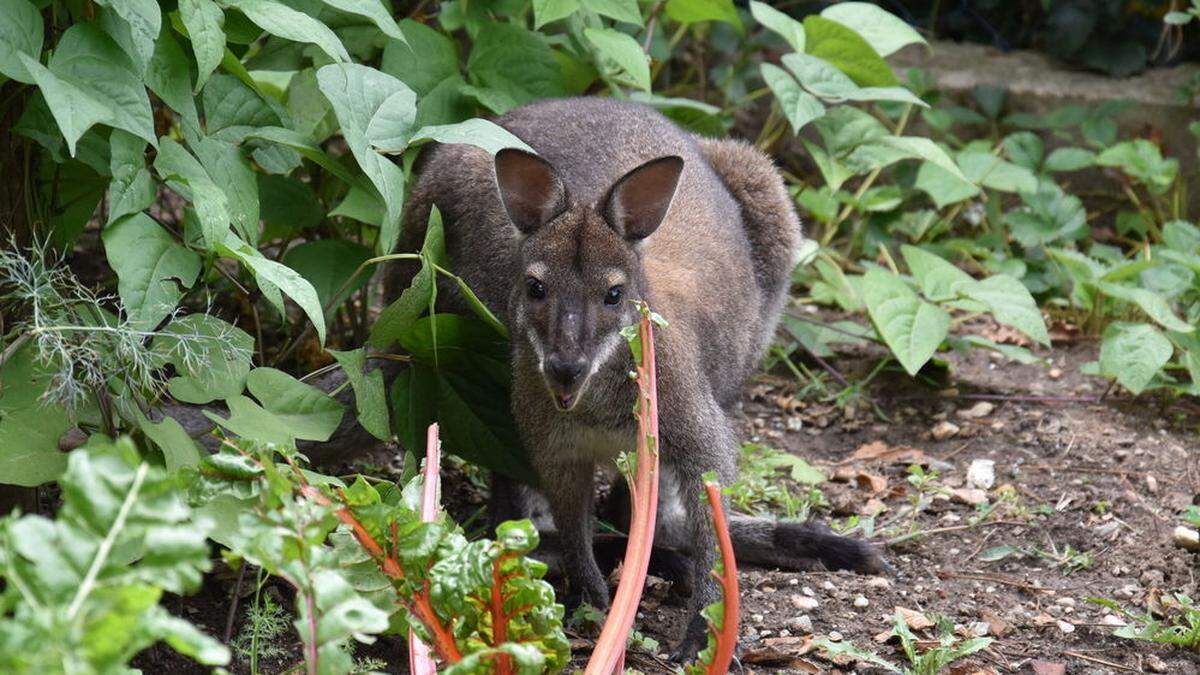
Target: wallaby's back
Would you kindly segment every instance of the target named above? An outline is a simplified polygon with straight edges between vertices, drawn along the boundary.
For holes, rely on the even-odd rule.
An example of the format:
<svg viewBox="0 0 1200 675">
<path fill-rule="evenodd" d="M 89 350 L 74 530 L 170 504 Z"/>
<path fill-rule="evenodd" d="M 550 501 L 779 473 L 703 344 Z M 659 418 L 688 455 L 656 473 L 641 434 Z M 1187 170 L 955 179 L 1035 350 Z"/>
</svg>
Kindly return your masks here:
<svg viewBox="0 0 1200 675">
<path fill-rule="evenodd" d="M 518 109 L 496 120 L 556 168 L 575 203 L 597 203 L 620 176 L 649 160 L 668 155 L 680 156 L 685 164 L 672 204 L 662 225 L 641 245 L 650 305 L 673 325 L 662 339 L 690 342 L 701 363 L 686 364 L 705 373 L 718 401 L 730 403 L 773 336 L 801 232 L 787 193 L 770 160 L 747 144 L 696 138 L 654 111 L 638 104 L 598 98 L 544 100 Z M 447 223 L 447 246 L 454 268 L 493 311 L 506 315 L 509 291 L 520 278 L 516 265 L 517 236 L 498 197 L 491 155 L 471 146 L 451 145 L 435 148 L 423 167 L 405 219 L 405 248 L 418 248 L 431 203 L 437 205 Z"/>
</svg>

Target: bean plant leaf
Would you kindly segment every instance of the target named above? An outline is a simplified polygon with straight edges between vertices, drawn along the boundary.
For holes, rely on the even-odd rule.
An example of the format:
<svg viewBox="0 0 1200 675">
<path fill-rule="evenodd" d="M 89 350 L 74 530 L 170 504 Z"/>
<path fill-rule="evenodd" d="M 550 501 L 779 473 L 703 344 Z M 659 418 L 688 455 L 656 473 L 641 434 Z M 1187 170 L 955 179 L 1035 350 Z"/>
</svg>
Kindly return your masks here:
<svg viewBox="0 0 1200 675">
<path fill-rule="evenodd" d="M 322 0 L 323 3 L 342 11 L 369 19 L 375 25 L 388 37 L 402 43 L 406 43 L 406 37 L 397 24 L 388 8 L 379 0 Z"/>
<path fill-rule="evenodd" d="M 910 44 L 927 44 L 923 37 L 907 23 L 889 12 L 874 4 L 865 2 L 838 2 L 821 11 L 820 16 L 846 26 L 861 36 L 881 56 L 885 57 Z"/>
<path fill-rule="evenodd" d="M 1100 281 L 1095 283 L 1102 293 L 1110 297 L 1135 304 L 1148 316 L 1165 329 L 1182 333 L 1190 333 L 1194 331 L 1195 327 L 1179 319 L 1166 300 L 1160 295 L 1149 289 L 1123 285 L 1106 281 Z"/>
<path fill-rule="evenodd" d="M 26 0 L 0 0 L 0 69 L 0 74 L 21 82 L 32 84 L 36 82 L 19 55 L 22 54 L 36 61 L 40 55 L 43 43 L 44 29 L 40 11 L 32 4 Z"/>
<path fill-rule="evenodd" d="M 152 352 L 159 363 L 173 365 L 178 373 L 167 382 L 169 393 L 175 398 L 186 403 L 203 404 L 237 395 L 244 388 L 255 340 L 242 330 L 216 317 L 198 313 L 176 318 L 161 330 L 151 343 Z"/>
<path fill-rule="evenodd" d="M 388 440 L 391 435 L 385 386 L 382 371 L 378 369 L 366 372 L 366 354 L 363 348 L 351 351 L 328 350 L 341 366 L 354 390 L 356 408 L 359 422 L 367 431 L 380 440 Z"/>
<path fill-rule="evenodd" d="M 290 41 L 314 44 L 327 54 L 334 62 L 351 62 L 350 56 L 337 36 L 328 26 L 314 18 L 275 0 L 230 0 L 228 4 L 242 12 L 248 19 L 268 33 Z"/>
<path fill-rule="evenodd" d="M 900 84 L 891 68 L 862 36 L 847 26 L 819 15 L 808 15 L 803 22 L 807 40 L 805 47 L 806 53 L 830 63 L 861 87 L 895 87 Z"/>
<path fill-rule="evenodd" d="M 271 415 L 290 438 L 320 441 L 328 440 L 338 426 L 344 413 L 343 407 L 338 401 L 316 387 L 301 382 L 285 372 L 272 368 L 263 367 L 252 370 L 246 378 L 247 389 L 259 401 L 262 410 Z M 239 433 L 253 439 L 253 435 Z M 236 412 L 231 404 L 231 412 Z"/>
<path fill-rule="evenodd" d="M 665 11 L 668 17 L 677 22 L 686 24 L 710 21 L 720 21 L 731 24 L 740 30 L 742 26 L 732 0 L 667 0 Z"/>
<path fill-rule="evenodd" d="M 566 18 L 578 11 L 580 7 L 580 0 L 533 0 L 532 4 L 534 16 L 534 29 L 540 29 L 547 24 Z"/>
<path fill-rule="evenodd" d="M 1095 153 L 1086 149 L 1074 147 L 1062 147 L 1052 151 L 1044 163 L 1045 170 L 1051 172 L 1066 172 L 1079 170 L 1093 166 L 1096 160 Z"/>
<path fill-rule="evenodd" d="M 171 417 L 165 416 L 158 422 L 152 421 L 139 414 L 137 422 L 138 427 L 162 452 L 165 466 L 168 472 L 173 474 L 185 467 L 193 467 L 199 465 L 201 461 L 200 448 L 178 421 Z"/>
<path fill-rule="evenodd" d="M 804 91 L 792 76 L 783 69 L 768 63 L 763 63 L 760 67 L 763 78 L 775 96 L 794 133 L 797 133 L 811 121 L 825 114 L 825 107 L 816 97 Z"/>
<path fill-rule="evenodd" d="M 152 54 L 162 27 L 162 14 L 156 0 L 97 0 L 98 4 L 112 9 L 127 25 L 134 53 L 129 55 L 135 63 L 147 64 Z"/>
<path fill-rule="evenodd" d="M 18 485 L 32 487 L 58 478 L 67 465 L 67 455 L 59 450 L 58 438 L 73 425 L 66 410 L 52 400 L 43 400 L 43 395 L 50 383 L 53 373 L 36 361 L 36 349 L 32 343 L 28 343 L 12 353 L 0 367 L 0 438 L 0 484 Z"/>
<path fill-rule="evenodd" d="M 200 91 L 210 76 L 221 62 L 224 55 L 226 40 L 224 29 L 225 16 L 219 6 L 211 0 L 179 0 L 180 17 L 187 31 L 197 63 L 197 75 L 194 91 Z"/>
<path fill-rule="evenodd" d="M 1050 338 L 1040 311 L 1026 286 L 1014 278 L 1000 273 L 966 287 L 963 291 L 967 297 L 984 304 L 998 322 L 1015 328 L 1037 342 L 1046 346 L 1050 346 Z"/>
<path fill-rule="evenodd" d="M 770 30 L 780 35 L 792 48 L 796 52 L 804 53 L 805 49 L 806 37 L 804 25 L 790 16 L 766 3 L 755 0 L 751 0 L 749 4 L 750 11 L 755 20 Z"/>
<path fill-rule="evenodd" d="M 207 249 L 213 250 L 225 239 L 232 221 L 229 202 L 225 192 L 214 181 L 202 164 L 181 145 L 171 138 L 164 138 L 154 162 L 154 168 L 162 179 L 175 190 L 194 203 L 201 226 L 201 240 Z"/>
<path fill-rule="evenodd" d="M 1174 350 L 1169 340 L 1149 324 L 1139 323 L 1117 322 L 1110 325 L 1104 332 L 1101 343 L 1099 360 L 1100 374 L 1114 379 L 1135 395 L 1142 393 L 1171 357 Z"/>
<path fill-rule="evenodd" d="M 897 276 L 873 267 L 862 277 L 861 294 L 876 330 L 908 373 L 914 376 L 932 356 L 948 335 L 950 318 L 945 310 L 922 300 Z"/>
<path fill-rule="evenodd" d="M 586 28 L 583 33 L 603 56 L 611 60 L 643 90 L 649 92 L 651 88 L 649 63 L 648 58 L 641 46 L 632 36 L 612 29 Z"/>
<path fill-rule="evenodd" d="M 821 58 L 808 54 L 791 53 L 784 56 L 781 61 L 796 77 L 803 87 L 816 96 L 833 101 L 892 101 L 909 103 L 923 107 L 929 107 L 923 101 L 906 88 L 899 86 L 873 86 L 861 87 L 852 79 L 831 63 Z"/>
<path fill-rule="evenodd" d="M 318 296 L 311 283 L 294 270 L 280 263 L 263 256 L 260 252 L 231 234 L 219 247 L 222 254 L 238 260 L 253 272 L 261 287 L 268 296 L 275 295 L 280 291 L 292 298 L 311 321 L 316 331 L 319 341 L 323 346 L 326 336 L 326 327 L 322 307 Z M 280 314 L 286 317 L 286 312 L 280 300 L 274 299 Z"/>
<path fill-rule="evenodd" d="M 142 211 L 152 204 L 156 196 L 156 187 L 145 162 L 146 141 L 121 130 L 114 130 L 110 137 L 110 170 L 113 176 L 108 188 L 108 212 L 107 223 L 110 224 L 124 216 Z"/>
<path fill-rule="evenodd" d="M 926 250 L 910 245 L 903 245 L 900 250 L 912 274 L 920 286 L 923 295 L 931 301 L 938 302 L 955 299 L 966 289 L 976 283 L 975 279 L 948 261 Z"/>
<path fill-rule="evenodd" d="M 596 13 L 613 19 L 617 21 L 638 25 L 642 25 L 643 21 L 637 0 L 581 0 L 583 6 Z"/>
<path fill-rule="evenodd" d="M 187 289 L 191 288 L 201 270 L 201 257 L 180 244 L 163 228 L 146 215 L 138 213 L 110 225 L 102 233 L 106 257 L 118 277 L 118 292 L 131 326 L 140 330 L 151 330 L 173 312 Z"/>
<path fill-rule="evenodd" d="M 514 148 L 533 152 L 532 148 L 510 132 L 489 120 L 475 118 L 452 124 L 421 127 L 411 138 L 411 145 L 431 141 L 447 144 L 467 144 L 482 148 L 493 155 L 504 148 Z"/>
</svg>

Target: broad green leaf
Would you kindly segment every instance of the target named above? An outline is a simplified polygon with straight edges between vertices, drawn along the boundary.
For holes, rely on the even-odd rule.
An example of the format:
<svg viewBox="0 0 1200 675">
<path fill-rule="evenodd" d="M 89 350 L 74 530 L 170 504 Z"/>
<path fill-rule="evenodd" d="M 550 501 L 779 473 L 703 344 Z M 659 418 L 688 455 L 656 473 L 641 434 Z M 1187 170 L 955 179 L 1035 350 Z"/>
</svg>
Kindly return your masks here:
<svg viewBox="0 0 1200 675">
<path fill-rule="evenodd" d="M 580 9 L 580 0 L 533 0 L 532 4 L 534 16 L 534 29 L 540 29 L 547 24 L 570 16 Z"/>
<path fill-rule="evenodd" d="M 1194 252 L 1200 252 L 1200 228 L 1188 222 L 1180 220 L 1166 222 L 1162 227 L 1162 233 L 1163 243 L 1170 249 L 1183 254 L 1188 254 Z"/>
<path fill-rule="evenodd" d="M 407 42 L 389 41 L 383 52 L 381 70 L 401 80 L 420 96 L 425 97 L 439 84 L 448 78 L 459 74 L 459 60 L 456 43 L 442 32 L 411 19 L 405 19 L 398 24 L 405 36 Z M 537 10 L 535 2 L 535 15 Z"/>
<path fill-rule="evenodd" d="M 1019 131 L 1008 135 L 1003 139 L 1001 146 L 1008 157 L 1014 164 L 1032 172 L 1038 171 L 1044 157 L 1044 144 L 1039 136 L 1029 131 Z"/>
<path fill-rule="evenodd" d="M 568 95 L 562 68 L 544 37 L 513 24 L 498 22 L 489 22 L 483 26 L 476 38 L 468 60 L 467 69 L 470 74 L 472 84 L 487 90 L 494 90 L 516 106 L 542 98 L 561 97 Z"/>
<path fill-rule="evenodd" d="M 639 25 L 644 24 L 637 0 L 581 0 L 583 6 L 599 14 L 613 19 L 617 21 Z"/>
<path fill-rule="evenodd" d="M 103 102 L 95 98 L 88 92 L 57 76 L 32 58 L 19 51 L 17 55 L 45 98 L 46 103 L 65 140 L 71 157 L 75 155 L 77 142 L 89 128 L 98 123 L 109 121 L 113 115 L 111 109 Z"/>
<path fill-rule="evenodd" d="M 1158 146 L 1146 139 L 1137 139 L 1119 143 L 1102 151 L 1095 159 L 1095 163 L 1100 166 L 1116 167 L 1145 184 L 1154 194 L 1164 194 L 1174 182 L 1178 172 L 1179 165 L 1177 160 L 1170 158 L 1164 159 Z"/>
<path fill-rule="evenodd" d="M 986 349 L 998 353 L 1015 362 L 1028 365 L 1037 364 L 1044 364 L 1045 360 L 1036 356 L 1024 347 L 1017 345 L 996 343 L 988 339 L 975 335 L 965 335 L 961 337 L 950 336 L 950 344 L 961 351 L 966 351 L 970 348 L 977 349 Z"/>
<path fill-rule="evenodd" d="M 233 76 L 221 72 L 212 76 L 202 94 L 202 100 L 205 116 L 205 126 L 209 135 L 217 135 L 227 128 L 250 127 L 264 127 L 279 126 L 283 120 L 262 95 Z"/>
<path fill-rule="evenodd" d="M 378 226 L 382 223 L 386 215 L 385 207 L 379 198 L 370 191 L 353 187 L 348 192 L 346 196 L 328 215 L 333 216 L 338 216 L 352 219 L 367 224 Z"/>
<path fill-rule="evenodd" d="M 190 80 L 190 61 L 170 30 L 163 30 L 155 43 L 153 52 L 146 68 L 145 84 L 165 103 L 181 115 L 184 137 L 188 137 L 200 134 L 200 120 L 189 84 Z"/>
<path fill-rule="evenodd" d="M 1095 153 L 1085 149 L 1074 147 L 1065 147 L 1054 149 L 1046 159 L 1044 167 L 1047 172 L 1061 172 L 1074 171 L 1093 166 L 1096 158 Z"/>
<path fill-rule="evenodd" d="M 1154 321 L 1168 330 L 1184 333 L 1190 333 L 1196 330 L 1193 326 L 1179 319 L 1166 300 L 1160 295 L 1148 289 L 1122 285 L 1105 281 L 1097 281 L 1096 285 L 1102 293 L 1110 297 L 1136 304 L 1148 316 Z"/>
<path fill-rule="evenodd" d="M 755 0 L 750 0 L 749 7 L 752 15 L 760 24 L 783 37 L 795 52 L 804 53 L 806 38 L 804 27 L 801 23 L 790 16 L 766 3 Z"/>
<path fill-rule="evenodd" d="M 927 44 L 916 30 L 899 18 L 874 4 L 865 2 L 838 2 L 824 9 L 820 15 L 825 18 L 846 26 L 856 32 L 868 42 L 880 56 L 886 57 L 903 47 L 912 44 Z"/>
<path fill-rule="evenodd" d="M 365 349 L 361 348 L 353 351 L 344 351 L 328 350 L 341 366 L 354 390 L 356 408 L 360 425 L 378 439 L 386 441 L 392 436 L 389 420 L 385 387 L 382 370 L 376 369 L 365 373 L 366 359 Z"/>
<path fill-rule="evenodd" d="M 43 42 L 44 28 L 40 11 L 32 4 L 26 0 L 0 0 L 0 74 L 21 82 L 34 84 L 35 80 L 18 55 L 23 54 L 35 61 L 39 59 Z"/>
<path fill-rule="evenodd" d="M 265 174 L 259 174 L 257 178 L 259 194 L 261 198 L 260 210 L 264 226 L 262 240 L 267 241 L 275 239 L 289 239 L 319 225 L 326 217 L 324 208 L 309 185 L 297 177 Z"/>
<path fill-rule="evenodd" d="M 197 64 L 197 75 L 194 91 L 201 91 L 209 77 L 221 62 L 224 54 L 226 40 L 224 30 L 224 14 L 218 5 L 211 0 L 179 0 L 178 5 L 181 19 L 187 30 Z"/>
<path fill-rule="evenodd" d="M 850 100 L 855 101 L 893 101 L 909 103 L 923 107 L 929 107 L 923 101 L 906 88 L 899 86 L 873 87 L 860 87 L 844 73 L 832 64 L 818 57 L 807 54 L 792 53 L 784 56 L 781 61 L 796 77 L 805 88 L 816 96 L 834 101 Z"/>
<path fill-rule="evenodd" d="M 489 120 L 475 118 L 454 124 L 423 127 L 413 135 L 410 144 L 414 145 L 422 142 L 433 141 L 446 144 L 469 144 L 483 149 L 492 154 L 506 148 L 515 148 L 532 152 L 532 148 L 510 132 Z"/>
<path fill-rule="evenodd" d="M 937 143 L 927 138 L 904 136 L 883 136 L 865 143 L 857 148 L 845 159 L 848 165 L 858 164 L 875 168 L 888 165 L 899 160 L 909 158 L 920 159 L 948 173 L 954 178 L 968 184 L 972 183 L 969 177 L 961 172 L 958 166 Z"/>
<path fill-rule="evenodd" d="M 320 441 L 326 441 L 337 428 L 344 413 L 343 406 L 339 402 L 317 388 L 299 381 L 283 371 L 266 367 L 253 369 L 247 377 L 247 389 L 261 404 L 263 408 L 285 424 L 292 438 Z"/>
<path fill-rule="evenodd" d="M 864 87 L 895 87 L 900 84 L 891 68 L 865 39 L 853 30 L 842 24 L 817 15 L 808 15 L 803 22 L 807 40 L 805 50 L 807 54 L 822 59 L 837 68 L 857 84 Z"/>
<path fill-rule="evenodd" d="M 168 391 L 175 398 L 186 403 L 205 404 L 217 399 L 229 398 L 242 392 L 249 369 L 255 340 L 242 330 L 216 317 L 197 313 L 174 319 L 151 341 L 151 349 L 158 363 L 174 365 L 177 375 L 168 381 Z"/>
<path fill-rule="evenodd" d="M 282 127 L 263 127 L 254 130 L 247 135 L 246 139 L 255 139 L 276 143 L 294 150 L 304 157 L 314 162 L 330 173 L 351 186 L 371 189 L 369 184 L 362 181 L 359 177 L 352 173 L 335 158 L 323 150 L 310 138 L 294 130 Z"/>
<path fill-rule="evenodd" d="M 30 487 L 57 479 L 67 466 L 67 455 L 59 450 L 58 443 L 60 436 L 73 426 L 66 409 L 51 401 L 43 401 L 42 397 L 54 374 L 35 362 L 36 347 L 29 342 L 12 353 L 0 367 L 0 381 L 4 382 L 0 390 L 0 484 L 18 485 Z"/>
<path fill-rule="evenodd" d="M 158 422 L 151 421 L 139 413 L 138 427 L 162 452 L 167 471 L 173 474 L 185 467 L 199 466 L 201 459 L 200 451 L 196 443 L 187 433 L 180 423 L 172 417 L 164 417 Z"/>
<path fill-rule="evenodd" d="M 370 282 L 371 274 L 369 269 L 361 271 L 350 281 L 360 265 L 371 257 L 370 248 L 345 239 L 323 239 L 305 242 L 292 248 L 283 256 L 282 263 L 295 270 L 311 283 L 316 292 L 322 307 L 328 308 L 331 315 L 350 295 Z"/>
<path fill-rule="evenodd" d="M 958 155 L 958 163 L 964 175 L 972 182 L 989 188 L 1006 192 L 1035 192 L 1038 188 L 1038 178 L 1028 169 L 986 152 L 965 152 Z"/>
<path fill-rule="evenodd" d="M 145 214 L 138 213 L 108 225 L 102 234 L 106 257 L 118 277 L 118 292 L 131 326 L 140 330 L 151 330 L 174 311 L 179 301 L 196 280 L 201 270 L 201 257 L 180 244 L 164 229 Z"/>
<path fill-rule="evenodd" d="M 381 0 L 322 0 L 323 3 L 342 11 L 369 19 L 375 25 L 387 36 L 402 43 L 406 41 L 406 38 L 393 17 L 389 7 L 385 7 Z"/>
<path fill-rule="evenodd" d="M 987 306 L 989 310 L 998 322 L 1015 328 L 1037 342 L 1046 346 L 1050 346 L 1050 339 L 1041 313 L 1025 285 L 1013 278 L 1006 275 L 995 275 L 966 287 L 963 291 L 966 296 Z"/>
<path fill-rule="evenodd" d="M 156 0 L 97 0 L 97 4 L 110 8 L 128 25 L 133 47 L 137 55 L 130 54 L 134 62 L 144 64 L 148 62 L 154 50 L 155 43 L 159 36 L 162 26 L 162 15 Z"/>
<path fill-rule="evenodd" d="M 387 215 L 376 243 L 376 251 L 386 255 L 394 248 L 399 232 L 399 227 L 404 198 L 404 174 L 400 168 L 372 148 L 374 140 L 367 133 L 377 114 L 381 114 L 380 133 L 396 134 L 400 123 L 405 119 L 411 121 L 416 117 L 414 107 L 409 118 L 406 106 L 415 106 L 415 100 L 410 89 L 398 79 L 369 67 L 356 64 L 333 64 L 322 67 L 317 74 L 319 86 L 334 108 L 348 146 L 370 181 L 380 193 L 387 208 Z"/>
<path fill-rule="evenodd" d="M 763 78 L 775 96 L 795 135 L 811 121 L 825 114 L 825 106 L 813 96 L 803 90 L 796 81 L 787 71 L 768 63 L 763 63 L 760 67 Z"/>
<path fill-rule="evenodd" d="M 237 395 L 224 400 L 229 413 L 229 417 L 223 417 L 209 410 L 203 410 L 204 414 L 214 422 L 235 435 L 254 441 L 287 446 L 295 442 L 296 437 L 287 421 L 273 414 L 248 397 Z"/>
<path fill-rule="evenodd" d="M 242 239 L 254 245 L 258 244 L 260 214 L 258 190 L 255 175 L 237 147 L 228 143 L 209 137 L 191 146 L 208 176 L 225 194 L 232 225 Z"/>
<path fill-rule="evenodd" d="M 1020 192 L 1024 206 L 1007 212 L 1004 216 L 1004 221 L 1011 229 L 1012 236 L 1025 247 L 1030 248 L 1064 239 L 1070 241 L 1084 237 L 1087 233 L 1086 211 L 1078 198 L 1065 192 L 1052 182 L 1043 182 L 1036 192 Z"/>
<path fill-rule="evenodd" d="M 436 372 L 431 366 L 415 363 L 400 372 L 393 381 L 390 389 L 391 417 L 397 438 L 408 455 L 419 451 L 423 446 L 427 427 L 437 421 L 437 391 L 438 385 Z"/>
<path fill-rule="evenodd" d="M 124 216 L 147 209 L 154 201 L 156 196 L 156 187 L 145 162 L 146 141 L 121 130 L 113 130 L 110 137 L 110 149 L 111 155 L 110 166 L 112 180 L 108 188 L 108 210 L 107 225 Z"/>
<path fill-rule="evenodd" d="M 172 139 L 164 137 L 154 162 L 154 168 L 162 179 L 177 192 L 194 203 L 200 223 L 203 243 L 208 250 L 213 250 L 224 241 L 232 221 L 229 202 L 225 192 L 215 183 L 202 164 L 181 145 Z"/>
<path fill-rule="evenodd" d="M 229 236 L 219 247 L 223 254 L 238 260 L 251 269 L 265 293 L 267 284 L 292 298 L 313 324 L 320 344 L 324 346 L 326 335 L 326 327 L 321 304 L 316 292 L 311 284 L 294 270 L 281 263 L 269 259 L 235 236 Z M 283 306 L 277 306 L 280 314 L 286 317 Z"/>
<path fill-rule="evenodd" d="M 1134 395 L 1141 394 L 1172 356 L 1174 350 L 1169 340 L 1149 324 L 1139 323 L 1115 322 L 1105 330 L 1101 343 L 1099 362 L 1101 375 L 1114 378 Z"/>
<path fill-rule="evenodd" d="M 914 246 L 903 245 L 901 251 L 911 273 L 921 287 L 922 294 L 928 299 L 935 302 L 947 301 L 959 297 L 966 288 L 975 284 L 976 280 L 953 264 L 934 254 Z"/>
<path fill-rule="evenodd" d="M 333 61 L 345 63 L 352 60 L 345 48 L 334 32 L 322 22 L 275 0 L 230 0 L 228 4 L 242 12 L 252 22 L 267 32 L 290 41 L 314 44 L 327 54 Z"/>
<path fill-rule="evenodd" d="M 87 92 L 93 100 L 101 103 L 109 112 L 108 118 L 100 120 L 111 126 L 125 130 L 146 140 L 153 145 L 157 145 L 149 100 L 141 76 L 135 72 L 133 63 L 114 41 L 92 23 L 77 23 L 63 33 L 49 61 L 49 69 L 56 76 Z M 67 107 L 75 107 L 73 101 Z M 56 112 L 56 119 L 62 120 Z"/>
<path fill-rule="evenodd" d="M 862 277 L 861 294 L 872 321 L 880 335 L 904 368 L 911 375 L 915 375 L 932 356 L 949 334 L 950 317 L 943 309 L 923 301 L 897 276 L 873 267 Z"/>
<path fill-rule="evenodd" d="M 675 21 L 686 24 L 709 21 L 720 21 L 731 24 L 741 30 L 741 24 L 732 0 L 668 0 L 665 6 L 665 11 L 668 17 Z"/>
<path fill-rule="evenodd" d="M 651 87 L 648 57 L 639 44 L 632 36 L 613 29 L 603 29 L 585 28 L 584 32 L 586 37 L 597 49 L 599 53 L 615 62 L 620 69 L 631 77 L 638 87 L 648 92 Z"/>
</svg>

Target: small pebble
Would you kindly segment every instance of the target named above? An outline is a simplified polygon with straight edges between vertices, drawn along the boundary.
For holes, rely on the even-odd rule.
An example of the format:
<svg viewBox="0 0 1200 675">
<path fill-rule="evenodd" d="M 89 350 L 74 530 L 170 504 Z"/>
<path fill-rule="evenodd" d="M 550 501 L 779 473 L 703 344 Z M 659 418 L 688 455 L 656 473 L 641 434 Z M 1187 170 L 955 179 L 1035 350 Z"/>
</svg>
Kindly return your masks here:
<svg viewBox="0 0 1200 675">
<path fill-rule="evenodd" d="M 869 604 L 869 600 L 864 596 L 859 595 L 855 598 L 853 602 L 854 606 L 860 608 L 866 608 Z"/>
<path fill-rule="evenodd" d="M 1073 633 L 1075 629 L 1074 625 L 1066 621 L 1058 620 L 1056 624 L 1060 631 L 1065 634 Z"/>
<path fill-rule="evenodd" d="M 805 635 L 813 633 L 813 626 L 812 619 L 807 615 L 801 615 L 791 619 L 788 625 L 795 633 Z"/>
<path fill-rule="evenodd" d="M 813 610 L 819 606 L 819 602 L 814 598 L 801 595 L 792 595 L 790 598 L 791 602 L 796 609 L 803 611 Z"/>
<path fill-rule="evenodd" d="M 842 634 L 837 631 L 831 631 L 827 636 L 830 642 L 840 642 L 843 638 Z"/>
</svg>

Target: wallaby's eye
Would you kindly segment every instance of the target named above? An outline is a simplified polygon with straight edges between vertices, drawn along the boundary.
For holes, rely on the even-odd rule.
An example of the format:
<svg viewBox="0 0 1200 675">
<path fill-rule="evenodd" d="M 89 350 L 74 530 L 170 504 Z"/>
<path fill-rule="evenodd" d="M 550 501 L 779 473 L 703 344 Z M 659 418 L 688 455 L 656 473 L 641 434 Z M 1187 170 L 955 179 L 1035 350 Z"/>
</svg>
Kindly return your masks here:
<svg viewBox="0 0 1200 675">
<path fill-rule="evenodd" d="M 617 305 L 621 300 L 623 296 L 623 292 L 624 288 L 620 284 L 609 288 L 605 296 L 605 304 L 610 306 Z"/>
<path fill-rule="evenodd" d="M 546 287 L 541 281 L 533 277 L 527 277 L 526 281 L 528 297 L 533 300 L 541 300 L 546 298 Z"/>
</svg>

